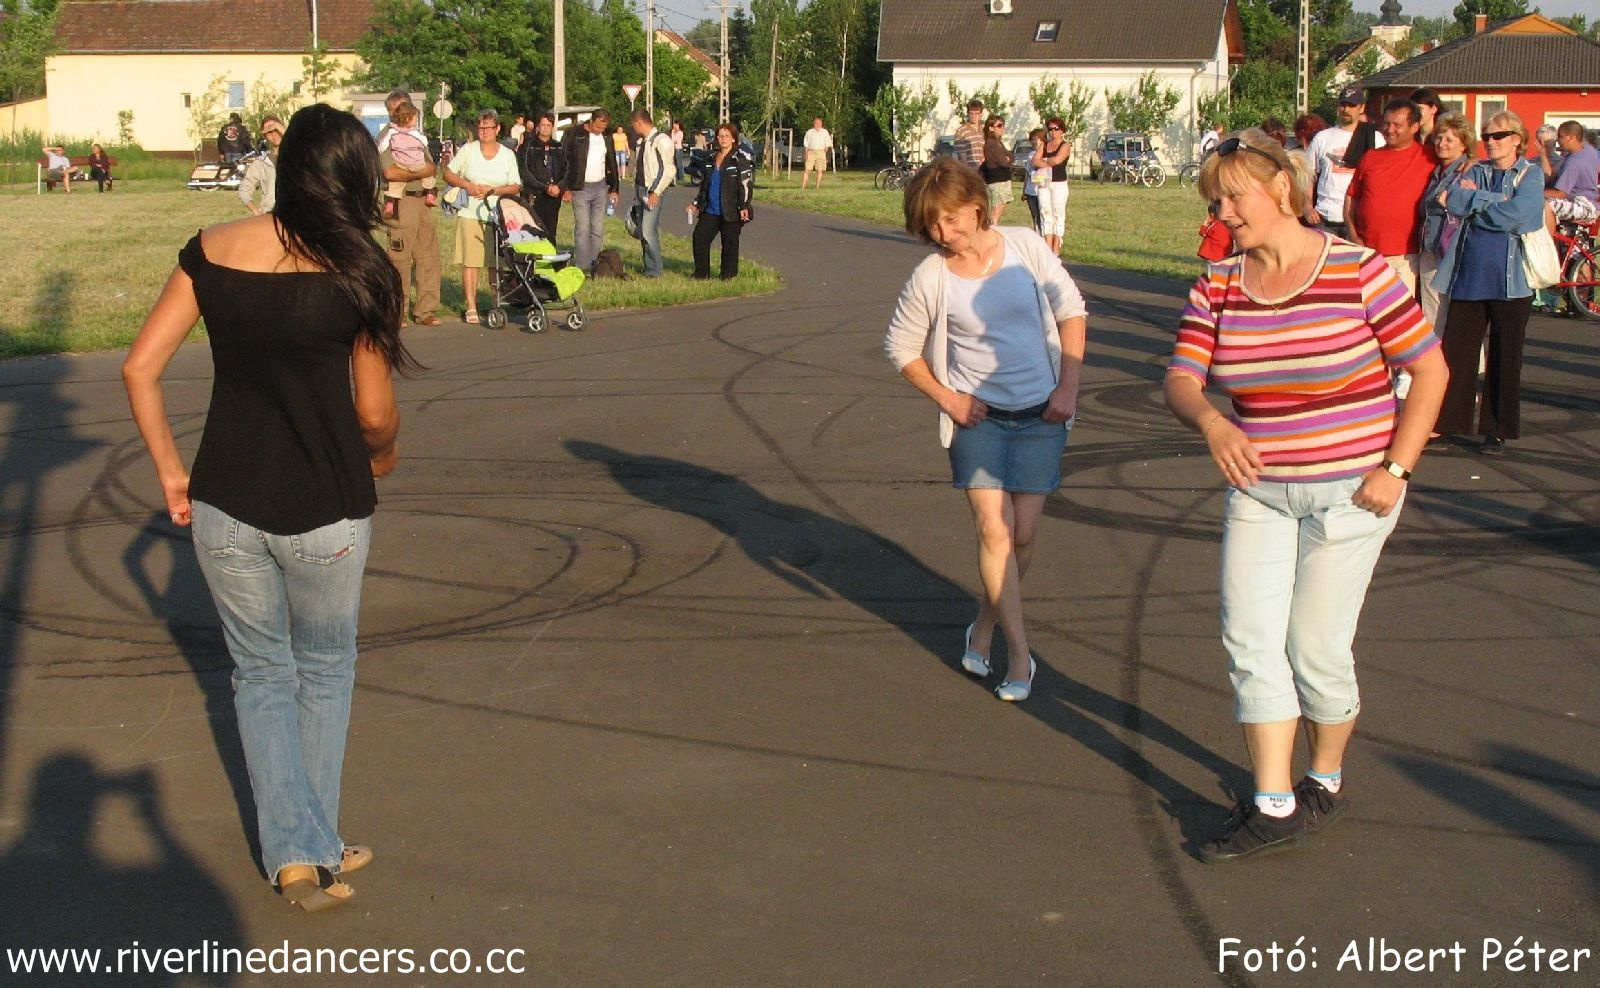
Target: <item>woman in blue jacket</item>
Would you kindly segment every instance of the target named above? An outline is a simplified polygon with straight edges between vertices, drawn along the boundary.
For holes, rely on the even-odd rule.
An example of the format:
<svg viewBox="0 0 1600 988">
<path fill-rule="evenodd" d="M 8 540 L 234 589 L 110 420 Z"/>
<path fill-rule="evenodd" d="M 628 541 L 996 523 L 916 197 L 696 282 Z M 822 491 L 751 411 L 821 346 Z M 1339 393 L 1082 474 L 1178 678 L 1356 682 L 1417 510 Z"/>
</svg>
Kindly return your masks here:
<svg viewBox="0 0 1600 988">
<path fill-rule="evenodd" d="M 750 158 L 739 145 L 739 134 L 735 125 L 726 122 L 719 125 L 716 132 L 717 147 L 713 161 L 707 169 L 694 203 L 689 208 L 697 217 L 693 233 L 694 279 L 710 278 L 710 243 L 720 235 L 721 242 L 720 278 L 727 281 L 737 276 L 739 260 L 739 240 L 743 225 L 751 219 L 754 167 Z"/>
<path fill-rule="evenodd" d="M 1529 133 L 1517 114 L 1502 111 L 1489 118 L 1482 135 L 1487 157 L 1473 165 L 1464 179 L 1438 197 L 1450 214 L 1463 222 L 1452 249 L 1442 260 L 1432 285 L 1450 299 L 1444 318 L 1443 351 L 1451 373 L 1436 430 L 1453 436 L 1480 433 L 1483 437 L 1480 453 L 1502 454 L 1506 440 L 1520 438 L 1520 381 L 1526 325 L 1531 311 L 1533 292 L 1524 273 L 1520 234 L 1533 231 L 1543 224 L 1543 182 L 1537 166 L 1523 159 Z M 1487 369 L 1476 431 L 1473 422 L 1479 352 L 1488 331 Z"/>
</svg>

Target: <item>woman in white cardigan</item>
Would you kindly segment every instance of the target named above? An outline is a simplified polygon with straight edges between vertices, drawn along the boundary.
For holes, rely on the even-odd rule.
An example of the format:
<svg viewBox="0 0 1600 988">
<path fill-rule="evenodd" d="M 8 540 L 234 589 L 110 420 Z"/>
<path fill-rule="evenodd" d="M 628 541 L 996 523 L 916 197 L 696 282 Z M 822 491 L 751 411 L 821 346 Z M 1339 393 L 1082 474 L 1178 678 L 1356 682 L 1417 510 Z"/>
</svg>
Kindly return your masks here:
<svg viewBox="0 0 1600 988">
<path fill-rule="evenodd" d="M 995 691 L 1002 700 L 1017 702 L 1030 696 L 1036 663 L 1027 642 L 1022 613 L 1021 581 L 1031 562 L 1034 538 L 1047 496 L 1060 486 L 1060 459 L 1074 417 L 1086 336 L 1086 308 L 1075 284 L 1040 236 L 1031 230 L 991 226 L 986 188 L 977 170 L 950 158 L 940 158 L 913 178 L 905 193 L 906 230 L 939 249 L 918 265 L 900 295 L 884 344 L 887 356 L 905 378 L 939 407 L 939 440 L 949 451 L 954 487 L 966 491 L 978 536 L 979 573 L 984 593 L 976 618 L 967 629 L 961 668 L 981 678 L 992 674 L 988 655 L 996 626 L 1005 635 L 1010 659 L 1006 678 Z"/>
</svg>

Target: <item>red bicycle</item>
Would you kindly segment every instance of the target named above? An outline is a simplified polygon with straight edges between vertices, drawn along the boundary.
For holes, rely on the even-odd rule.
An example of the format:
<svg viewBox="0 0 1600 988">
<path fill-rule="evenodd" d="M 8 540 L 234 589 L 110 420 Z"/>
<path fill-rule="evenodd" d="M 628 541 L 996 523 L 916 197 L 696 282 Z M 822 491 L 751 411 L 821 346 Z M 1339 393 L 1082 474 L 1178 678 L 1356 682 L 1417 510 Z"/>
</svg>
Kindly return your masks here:
<svg viewBox="0 0 1600 988">
<path fill-rule="evenodd" d="M 1600 247 L 1596 247 L 1600 234 L 1600 219 L 1588 225 L 1565 223 L 1558 225 L 1554 238 L 1561 261 L 1562 281 L 1548 287 L 1552 291 L 1564 291 L 1570 313 L 1600 322 L 1600 294 L 1596 291 L 1600 283 Z"/>
</svg>

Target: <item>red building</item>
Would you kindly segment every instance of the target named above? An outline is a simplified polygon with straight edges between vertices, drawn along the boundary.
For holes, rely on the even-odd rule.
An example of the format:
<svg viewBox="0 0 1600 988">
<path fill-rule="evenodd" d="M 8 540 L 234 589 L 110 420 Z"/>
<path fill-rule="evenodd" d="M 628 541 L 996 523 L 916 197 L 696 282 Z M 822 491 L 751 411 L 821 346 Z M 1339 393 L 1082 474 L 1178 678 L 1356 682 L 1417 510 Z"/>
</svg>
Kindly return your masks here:
<svg viewBox="0 0 1600 988">
<path fill-rule="evenodd" d="M 1507 109 L 1519 115 L 1531 134 L 1540 126 L 1575 119 L 1592 131 L 1600 128 L 1600 44 L 1538 14 L 1530 14 L 1489 25 L 1480 14 L 1475 33 L 1422 53 L 1361 81 L 1367 89 L 1369 118 L 1378 119 L 1383 105 L 1392 98 L 1405 97 L 1418 87 L 1434 90 L 1446 106 L 1464 114 L 1476 133 L 1494 113 Z"/>
</svg>

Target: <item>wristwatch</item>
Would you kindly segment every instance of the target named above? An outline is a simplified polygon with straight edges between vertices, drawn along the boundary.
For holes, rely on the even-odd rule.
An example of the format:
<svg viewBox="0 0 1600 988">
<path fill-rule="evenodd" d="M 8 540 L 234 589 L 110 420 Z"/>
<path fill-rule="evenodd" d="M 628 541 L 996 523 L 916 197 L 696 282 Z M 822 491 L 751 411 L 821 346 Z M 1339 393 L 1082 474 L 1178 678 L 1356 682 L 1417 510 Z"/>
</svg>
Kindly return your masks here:
<svg viewBox="0 0 1600 988">
<path fill-rule="evenodd" d="M 1382 469 L 1398 479 L 1404 481 L 1408 481 L 1412 475 L 1411 472 L 1392 460 L 1384 459 L 1381 464 Z"/>
</svg>

